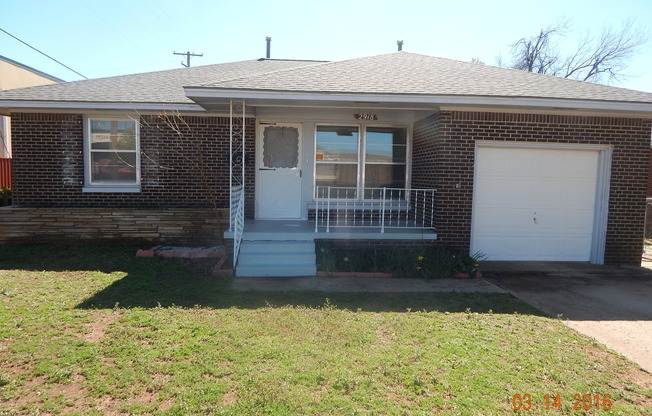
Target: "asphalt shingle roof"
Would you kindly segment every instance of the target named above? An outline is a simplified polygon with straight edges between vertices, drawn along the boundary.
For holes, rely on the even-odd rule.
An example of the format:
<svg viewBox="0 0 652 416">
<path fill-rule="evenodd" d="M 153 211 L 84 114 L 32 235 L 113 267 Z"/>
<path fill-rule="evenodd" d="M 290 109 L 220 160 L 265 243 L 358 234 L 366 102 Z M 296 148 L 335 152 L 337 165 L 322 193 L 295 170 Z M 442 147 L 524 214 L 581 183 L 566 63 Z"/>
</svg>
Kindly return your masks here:
<svg viewBox="0 0 652 416">
<path fill-rule="evenodd" d="M 652 103 L 652 93 L 648 93 L 585 82 L 484 65 L 404 52 L 387 54 L 285 70 L 238 79 L 224 80 L 204 85 L 209 88 L 344 93 L 375 94 L 448 95 L 490 97 L 522 97 L 639 102 Z"/>
<path fill-rule="evenodd" d="M 188 85 L 199 85 L 220 80 L 233 78 L 316 64 L 314 61 L 266 60 L 250 60 L 231 63 L 218 64 L 120 76 L 77 81 L 43 86 L 8 90 L 0 92 L 0 100 L 33 101 L 90 102 L 142 103 L 194 103 L 185 94 L 183 86 Z"/>
<path fill-rule="evenodd" d="M 436 96 L 485 97 L 511 97 L 580 100 L 652 104 L 652 93 L 643 92 L 508 69 L 405 52 L 396 52 L 380 55 L 334 62 L 275 60 L 254 60 L 177 69 L 48 85 L 0 92 L 0 106 L 9 106 L 13 102 L 36 102 L 65 102 L 117 103 L 194 104 L 186 95 L 185 87 L 213 90 L 219 97 L 220 91 L 231 90 L 327 93 L 336 93 L 365 95 L 382 94 Z"/>
</svg>

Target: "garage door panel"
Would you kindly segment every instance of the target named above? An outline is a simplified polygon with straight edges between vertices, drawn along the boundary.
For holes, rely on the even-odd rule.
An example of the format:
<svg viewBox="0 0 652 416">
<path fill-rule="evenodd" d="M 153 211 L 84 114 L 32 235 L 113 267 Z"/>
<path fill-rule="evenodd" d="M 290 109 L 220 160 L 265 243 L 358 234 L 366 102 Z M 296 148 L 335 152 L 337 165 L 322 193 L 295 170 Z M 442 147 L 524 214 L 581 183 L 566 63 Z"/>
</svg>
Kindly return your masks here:
<svg viewBox="0 0 652 416">
<path fill-rule="evenodd" d="M 573 154 L 573 163 L 569 164 L 568 176 L 574 178 L 580 178 L 592 180 L 597 176 L 599 155 L 597 151 L 593 152 L 583 151 L 578 151 Z"/>
<path fill-rule="evenodd" d="M 562 238 L 554 237 L 540 237 L 535 240 L 536 250 L 540 257 L 536 260 L 549 261 L 585 261 L 590 255 L 590 246 L 591 240 L 584 237 L 579 237 L 575 238 L 569 237 Z"/>
<path fill-rule="evenodd" d="M 593 150 L 493 147 L 478 147 L 476 154 L 477 159 L 473 214 L 472 250 L 484 252 L 489 260 L 541 260 L 590 261 L 596 197 L 599 150 Z"/>
<path fill-rule="evenodd" d="M 476 229 L 477 233 L 481 234 L 498 235 L 503 236 L 512 234 L 523 235 L 531 235 L 532 219 L 530 209 L 496 208 L 479 209 L 476 214 L 478 225 Z M 502 225 L 508 221 L 513 225 L 508 229 Z"/>
<path fill-rule="evenodd" d="M 489 259 L 500 257 L 503 260 L 528 260 L 531 253 L 526 247 L 532 246 L 532 237 L 522 236 L 514 236 L 504 237 L 503 240 L 504 247 L 499 248 L 492 244 L 494 240 L 492 236 L 478 236 L 478 245 L 486 247 L 486 249 L 481 252 Z M 504 257 L 503 252 L 506 251 L 510 254 L 508 257 Z"/>
<path fill-rule="evenodd" d="M 512 206 L 521 207 L 530 207 L 532 199 L 534 198 L 534 194 L 531 182 L 528 177 L 521 177 L 508 180 L 505 178 L 499 179 L 508 185 L 509 193 L 508 197 Z"/>
<path fill-rule="evenodd" d="M 476 194 L 482 206 L 504 206 L 504 202 L 509 199 L 512 205 L 521 207 L 530 206 L 531 201 L 534 197 L 531 185 L 530 180 L 522 178 L 508 180 L 505 176 L 493 176 L 485 178 L 477 184 L 476 190 Z"/>
<path fill-rule="evenodd" d="M 563 234 L 567 224 L 565 218 L 565 211 L 558 209 L 540 209 L 534 213 L 531 219 L 533 225 L 532 233 L 538 235 L 556 235 Z"/>
<path fill-rule="evenodd" d="M 558 179 L 554 180 L 549 178 L 539 179 L 532 177 L 530 181 L 531 186 L 536 188 L 533 198 L 532 204 L 534 208 L 543 207 L 556 207 L 562 205 L 567 197 L 567 191 L 563 185 L 560 186 L 560 180 Z"/>
<path fill-rule="evenodd" d="M 567 176 L 567 162 L 563 152 L 552 150 L 541 150 L 534 159 L 533 168 L 531 171 L 534 177 L 561 178 Z M 532 157 L 530 149 L 528 155 L 531 160 Z"/>
<path fill-rule="evenodd" d="M 590 253 L 591 239 L 586 237 L 567 237 L 564 241 L 564 249 L 565 261 L 584 261 L 590 257 Z"/>
<path fill-rule="evenodd" d="M 559 239 L 555 236 L 550 236 L 548 237 L 542 236 L 539 237 L 534 240 L 535 247 L 535 251 L 539 256 L 538 260 L 545 260 L 560 259 L 563 254 L 562 246 L 559 243 Z"/>
<path fill-rule="evenodd" d="M 532 215 L 530 219 L 534 228 L 544 232 L 549 229 L 562 235 L 569 233 L 575 233 L 590 234 L 593 224 L 593 209 L 568 209 L 570 210 L 544 208 L 539 210 Z"/>
<path fill-rule="evenodd" d="M 517 151 L 513 155 L 509 155 L 504 162 L 506 166 L 507 174 L 508 176 L 516 178 L 523 177 L 530 175 L 532 171 L 532 167 L 530 163 L 527 158 L 523 157 L 523 152 Z M 502 149 L 495 149 L 499 151 Z"/>
<path fill-rule="evenodd" d="M 501 177 L 495 176 L 496 177 L 484 178 L 477 184 L 476 193 L 483 206 L 502 206 L 504 200 L 509 197 L 511 191 L 509 187 L 504 186 L 499 179 Z"/>
<path fill-rule="evenodd" d="M 492 176 L 498 175 L 499 176 L 506 175 L 508 172 L 508 167 L 506 163 L 508 155 L 503 154 L 499 152 L 493 152 L 489 151 L 484 153 L 482 160 L 476 158 L 476 164 L 477 168 L 481 170 L 485 175 Z"/>
<path fill-rule="evenodd" d="M 564 222 L 564 227 L 571 231 L 581 232 L 586 235 L 593 227 L 594 221 L 594 211 L 590 209 L 581 210 L 580 208 L 576 210 L 570 210 L 565 213 Z"/>
<path fill-rule="evenodd" d="M 577 207 L 579 206 L 593 209 L 595 205 L 596 187 L 596 182 L 595 178 L 592 180 L 568 180 L 565 184 L 567 188 L 566 193 L 566 197 L 568 200 L 568 206 Z"/>
</svg>

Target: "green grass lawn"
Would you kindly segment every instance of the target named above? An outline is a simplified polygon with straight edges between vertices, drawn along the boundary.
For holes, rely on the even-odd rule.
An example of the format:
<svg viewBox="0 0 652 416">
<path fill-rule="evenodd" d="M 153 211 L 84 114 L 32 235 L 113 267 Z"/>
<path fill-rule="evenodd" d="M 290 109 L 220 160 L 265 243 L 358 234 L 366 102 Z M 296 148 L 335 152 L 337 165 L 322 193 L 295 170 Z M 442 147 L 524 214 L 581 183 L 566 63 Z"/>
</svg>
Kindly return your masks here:
<svg viewBox="0 0 652 416">
<path fill-rule="evenodd" d="M 0 247 L 0 415 L 78 414 L 83 415 L 149 414 L 156 415 L 313 415 L 652 415 L 652 375 L 507 294 L 387 294 L 236 292 L 228 289 L 229 281 L 208 277 L 209 265 L 156 258 L 135 258 L 135 247 Z M 525 410 L 512 410 L 514 394 L 519 394 Z M 579 410 L 573 410 L 576 395 L 580 395 Z M 581 400 L 588 393 L 590 410 Z M 556 395 L 562 408 L 553 405 Z"/>
</svg>

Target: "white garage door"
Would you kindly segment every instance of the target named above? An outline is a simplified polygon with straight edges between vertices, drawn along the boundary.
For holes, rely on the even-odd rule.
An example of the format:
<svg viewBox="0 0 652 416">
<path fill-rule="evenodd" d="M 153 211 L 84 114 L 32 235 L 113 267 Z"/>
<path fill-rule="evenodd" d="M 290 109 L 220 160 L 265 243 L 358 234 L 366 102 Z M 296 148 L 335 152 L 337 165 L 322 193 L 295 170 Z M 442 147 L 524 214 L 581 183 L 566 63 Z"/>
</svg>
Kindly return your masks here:
<svg viewBox="0 0 652 416">
<path fill-rule="evenodd" d="M 478 146 L 476 154 L 475 181 L 471 248 L 474 253 L 480 251 L 490 260 L 590 261 L 594 226 L 597 182 L 600 154 L 599 150 L 496 147 Z"/>
</svg>

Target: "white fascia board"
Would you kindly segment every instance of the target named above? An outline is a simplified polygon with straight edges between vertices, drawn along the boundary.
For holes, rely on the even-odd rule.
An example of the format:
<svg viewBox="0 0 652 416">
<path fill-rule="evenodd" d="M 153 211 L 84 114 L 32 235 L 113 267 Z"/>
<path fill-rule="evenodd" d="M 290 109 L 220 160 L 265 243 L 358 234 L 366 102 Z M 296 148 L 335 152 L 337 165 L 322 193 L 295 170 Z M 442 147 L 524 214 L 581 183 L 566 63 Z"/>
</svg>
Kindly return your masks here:
<svg viewBox="0 0 652 416">
<path fill-rule="evenodd" d="M 472 96 L 439 95 L 399 94 L 367 94 L 345 93 L 284 91 L 274 91 L 198 88 L 186 87 L 186 96 L 192 99 L 213 98 L 255 100 L 271 100 L 329 102 L 371 103 L 382 104 L 424 104 L 433 106 L 454 105 L 460 105 L 510 107 L 528 107 L 579 110 L 599 110 L 652 113 L 652 103 L 647 103 L 620 101 L 609 101 L 555 98 Z"/>
<path fill-rule="evenodd" d="M 155 103 L 123 103 L 117 102 L 113 103 L 105 102 L 73 102 L 51 101 L 19 101 L 8 100 L 4 101 L 0 101 L 0 108 L 12 109 L 40 109 L 53 110 L 57 109 L 66 110 L 130 110 L 153 111 L 168 111 L 207 112 L 204 108 L 197 104 Z"/>
</svg>

